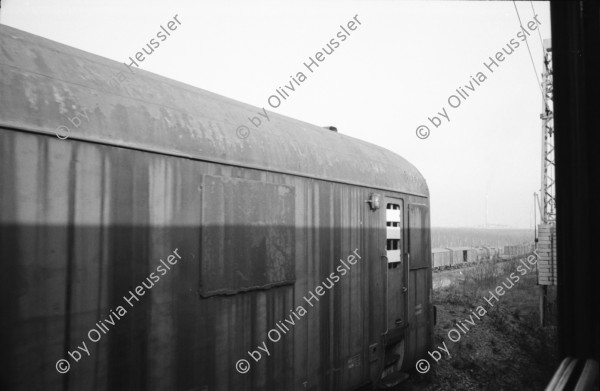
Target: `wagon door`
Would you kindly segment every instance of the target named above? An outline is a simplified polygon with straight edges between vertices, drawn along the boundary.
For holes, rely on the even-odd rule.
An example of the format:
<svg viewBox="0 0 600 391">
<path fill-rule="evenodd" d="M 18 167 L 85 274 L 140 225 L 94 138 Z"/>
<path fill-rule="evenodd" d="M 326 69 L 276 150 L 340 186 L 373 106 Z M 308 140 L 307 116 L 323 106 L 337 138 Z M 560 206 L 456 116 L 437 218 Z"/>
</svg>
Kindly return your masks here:
<svg viewBox="0 0 600 391">
<path fill-rule="evenodd" d="M 405 264 L 403 260 L 404 243 L 403 238 L 403 199 L 385 198 L 386 214 L 386 246 L 387 268 L 387 318 L 386 323 L 388 334 L 401 327 L 405 324 L 406 297 Z"/>
<path fill-rule="evenodd" d="M 408 295 L 408 307 L 409 337 L 407 341 L 407 360 L 412 361 L 416 358 L 416 352 L 423 352 L 429 347 L 431 340 L 432 325 L 431 302 L 431 250 L 429 224 L 429 206 L 422 204 L 408 204 L 408 234 L 409 238 L 408 249 L 409 256 Z"/>
<path fill-rule="evenodd" d="M 387 278 L 386 301 L 386 330 L 384 334 L 384 344 L 385 348 L 384 367 L 381 379 L 385 385 L 388 380 L 395 382 L 394 377 L 401 369 L 404 359 L 405 351 L 404 334 L 407 323 L 407 280 L 406 249 L 404 233 L 405 229 L 404 203 L 402 199 L 385 197 L 386 244 L 385 255 Z"/>
</svg>

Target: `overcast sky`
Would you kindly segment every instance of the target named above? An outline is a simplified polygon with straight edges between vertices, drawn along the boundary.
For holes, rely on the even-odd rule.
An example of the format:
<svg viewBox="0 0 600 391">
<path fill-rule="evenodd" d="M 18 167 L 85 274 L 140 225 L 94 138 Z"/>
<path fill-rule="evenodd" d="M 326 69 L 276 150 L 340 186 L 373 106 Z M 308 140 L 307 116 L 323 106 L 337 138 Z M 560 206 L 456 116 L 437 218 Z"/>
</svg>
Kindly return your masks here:
<svg viewBox="0 0 600 391">
<path fill-rule="evenodd" d="M 176 15 L 181 24 L 141 65 L 143 69 L 262 108 L 321 126 L 335 125 L 340 132 L 384 147 L 406 158 L 418 168 L 427 180 L 431 195 L 432 225 L 455 227 L 484 225 L 485 219 L 485 199 L 488 195 L 488 223 L 524 228 L 533 227 L 533 191 L 539 191 L 541 155 L 541 94 L 526 45 L 516 34 L 521 30 L 513 2 L 293 1 L 231 1 L 85 0 L 3 0 L 0 15 L 1 23 L 121 62 L 138 52 Z M 311 73 L 302 65 L 333 38 L 355 15 L 362 24 Z M 307 77 L 277 109 L 268 106 L 267 99 L 301 70 Z M 542 39 L 550 38 L 549 3 L 533 2 Z M 538 31 L 533 31 L 528 40 L 538 75 L 542 72 L 542 48 Z M 513 39 L 520 44 L 518 48 L 490 71 L 484 66 Z M 531 2 L 516 2 L 523 26 L 534 19 Z M 450 107 L 448 99 L 460 87 L 469 95 L 455 108 Z M 430 137 L 421 140 L 415 133 L 419 124 L 430 127 Z M 438 129 L 427 120 L 434 114 L 441 118 Z M 473 80 L 480 71 L 487 78 L 478 85 Z M 445 108 L 449 121 L 437 114 Z"/>
</svg>

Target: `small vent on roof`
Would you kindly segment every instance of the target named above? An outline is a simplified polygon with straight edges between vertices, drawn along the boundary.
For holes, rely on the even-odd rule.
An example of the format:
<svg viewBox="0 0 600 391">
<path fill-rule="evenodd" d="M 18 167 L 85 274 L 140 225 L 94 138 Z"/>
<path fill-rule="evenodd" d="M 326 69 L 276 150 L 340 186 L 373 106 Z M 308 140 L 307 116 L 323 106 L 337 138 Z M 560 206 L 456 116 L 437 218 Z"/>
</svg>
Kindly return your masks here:
<svg viewBox="0 0 600 391">
<path fill-rule="evenodd" d="M 333 126 L 327 126 L 323 128 L 330 130 L 331 131 L 337 132 L 337 128 Z"/>
</svg>

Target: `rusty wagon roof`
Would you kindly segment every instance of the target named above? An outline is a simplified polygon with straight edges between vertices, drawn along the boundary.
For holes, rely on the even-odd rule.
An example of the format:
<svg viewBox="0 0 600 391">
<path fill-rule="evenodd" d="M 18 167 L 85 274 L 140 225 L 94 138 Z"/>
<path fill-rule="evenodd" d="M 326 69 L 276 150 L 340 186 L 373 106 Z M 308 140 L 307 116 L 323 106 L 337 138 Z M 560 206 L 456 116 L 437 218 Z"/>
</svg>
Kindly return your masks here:
<svg viewBox="0 0 600 391">
<path fill-rule="evenodd" d="M 251 131 L 249 137 L 242 139 L 237 136 L 236 127 L 248 124 L 248 116 L 257 116 L 258 108 L 142 70 L 136 70 L 135 75 L 128 74 L 124 64 L 6 26 L 0 26 L 0 126 L 55 136 L 57 127 L 68 126 L 71 130 L 69 140 L 79 140 L 138 149 L 208 161 L 253 168 L 412 194 L 428 196 L 427 184 L 419 171 L 405 159 L 381 147 L 269 111 L 270 121 Z M 76 129 L 67 122 L 79 112 L 85 112 L 89 119 Z M 113 75 L 124 70 L 129 80 L 116 83 Z"/>
</svg>

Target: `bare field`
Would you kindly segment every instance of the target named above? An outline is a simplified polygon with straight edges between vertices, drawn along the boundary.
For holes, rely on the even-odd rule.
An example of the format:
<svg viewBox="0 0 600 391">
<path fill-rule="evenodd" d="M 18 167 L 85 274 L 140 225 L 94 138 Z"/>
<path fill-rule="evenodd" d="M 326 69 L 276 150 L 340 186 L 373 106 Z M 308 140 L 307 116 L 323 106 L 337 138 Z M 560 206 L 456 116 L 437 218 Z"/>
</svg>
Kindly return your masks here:
<svg viewBox="0 0 600 391">
<path fill-rule="evenodd" d="M 487 246 L 496 247 L 508 245 L 515 245 L 534 241 L 534 231 L 527 229 L 495 229 L 473 228 L 453 228 L 433 227 L 431 230 L 432 248 L 459 247 L 470 247 Z"/>
<path fill-rule="evenodd" d="M 520 261 L 514 260 L 500 264 L 482 263 L 472 268 L 462 270 L 463 278 L 456 278 L 451 286 L 434 290 L 434 303 L 437 307 L 437 324 L 434 328 L 434 338 L 431 353 L 435 348 L 440 354 L 438 362 L 429 355 L 422 357 L 428 360 L 431 366 L 428 373 L 420 374 L 413 370 L 409 381 L 400 386 L 398 390 L 543 390 L 559 364 L 556 348 L 555 314 L 549 314 L 549 326 L 543 328 L 539 326 L 539 298 L 535 270 L 526 270 Z M 505 293 L 501 296 L 496 293 L 497 300 L 492 299 L 492 294 L 499 285 Z M 476 310 L 480 306 L 485 310 L 485 314 Z M 446 346 L 449 355 L 439 348 Z M 456 342 L 451 341 L 449 335 L 455 340 L 460 336 Z M 482 315 L 477 319 L 472 314 Z M 463 331 L 453 333 L 452 329 Z"/>
</svg>

